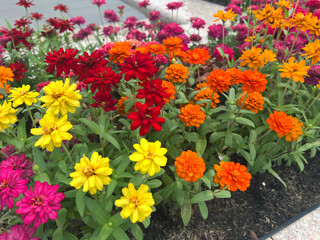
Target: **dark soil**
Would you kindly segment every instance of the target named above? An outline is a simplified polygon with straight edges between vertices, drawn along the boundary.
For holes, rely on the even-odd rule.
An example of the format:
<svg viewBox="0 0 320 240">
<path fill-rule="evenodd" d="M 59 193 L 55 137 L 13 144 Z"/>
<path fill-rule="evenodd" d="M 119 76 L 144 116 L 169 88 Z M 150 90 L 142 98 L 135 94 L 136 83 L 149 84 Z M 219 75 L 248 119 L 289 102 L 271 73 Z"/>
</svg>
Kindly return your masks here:
<svg viewBox="0 0 320 240">
<path fill-rule="evenodd" d="M 320 201 L 320 189 L 319 185 L 320 177 L 320 170 L 319 166 L 320 156 L 310 159 L 303 172 L 300 171 L 297 165 L 276 167 L 274 169 L 287 184 L 287 188 L 270 174 L 268 173 L 254 175 L 249 189 L 245 192 L 232 192 L 232 199 L 214 199 L 207 203 L 209 211 L 209 215 L 207 219 L 203 220 L 196 205 L 193 209 L 192 218 L 188 226 L 184 228 L 179 211 L 172 211 L 164 206 L 157 206 L 157 211 L 152 214 L 151 225 L 145 230 L 145 239 L 154 240 L 172 239 L 187 240 L 247 240 L 256 239 L 265 235 Z"/>
</svg>

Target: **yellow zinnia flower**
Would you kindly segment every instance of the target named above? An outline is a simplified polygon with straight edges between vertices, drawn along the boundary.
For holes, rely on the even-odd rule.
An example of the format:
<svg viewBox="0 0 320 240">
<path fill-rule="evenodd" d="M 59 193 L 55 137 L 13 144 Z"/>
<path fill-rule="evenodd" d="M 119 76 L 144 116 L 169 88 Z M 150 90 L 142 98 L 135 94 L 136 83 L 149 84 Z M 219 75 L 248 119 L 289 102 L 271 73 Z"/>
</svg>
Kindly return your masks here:
<svg viewBox="0 0 320 240">
<path fill-rule="evenodd" d="M 7 103 L 6 99 L 2 105 L 0 103 L 0 131 L 1 133 L 2 129 L 6 129 L 9 128 L 9 124 L 14 124 L 17 120 L 17 119 L 16 115 L 14 115 L 16 112 L 18 110 L 11 107 L 11 103 Z"/>
<path fill-rule="evenodd" d="M 13 98 L 10 100 L 8 100 L 13 102 L 13 107 L 16 107 L 24 103 L 29 106 L 33 104 L 31 103 L 36 103 L 37 101 L 36 97 L 40 94 L 36 92 L 35 93 L 33 89 L 30 93 L 29 91 L 30 89 L 30 85 L 24 85 L 23 83 L 22 87 L 15 88 L 9 92 L 11 92 L 11 94 L 9 97 Z"/>
<path fill-rule="evenodd" d="M 315 20 L 315 18 L 312 13 L 308 13 L 307 15 L 302 14 L 304 13 L 299 12 L 298 13 L 294 15 L 294 17 L 289 19 L 288 22 L 289 23 L 291 28 L 294 27 L 296 27 L 297 30 L 301 30 L 305 32 L 306 31 L 312 29 L 312 26 Z"/>
<path fill-rule="evenodd" d="M 45 147 L 48 151 L 52 152 L 55 146 L 56 147 L 61 147 L 61 144 L 63 140 L 70 140 L 72 139 L 72 135 L 66 132 L 72 128 L 72 124 L 68 121 L 67 120 L 67 115 L 65 115 L 60 118 L 59 118 L 51 112 L 47 112 L 44 116 L 39 122 L 39 123 L 41 127 L 39 128 L 32 128 L 30 132 L 34 135 L 42 135 L 39 140 L 35 143 L 35 147 L 40 146 L 41 146 L 43 150 Z"/>
<path fill-rule="evenodd" d="M 276 54 L 271 50 L 265 49 L 263 53 L 262 54 L 262 55 L 264 59 L 265 63 L 272 62 L 276 61 L 277 60 L 276 58 Z"/>
<path fill-rule="evenodd" d="M 311 63 L 314 64 L 315 64 L 320 61 L 320 42 L 318 38 L 315 42 L 307 44 L 303 49 L 306 53 L 301 55 L 303 56 L 307 56 L 307 59 L 311 58 Z"/>
<path fill-rule="evenodd" d="M 217 18 L 219 18 L 214 21 L 215 22 L 221 20 L 224 22 L 228 21 L 226 20 L 234 21 L 234 17 L 237 15 L 232 11 L 234 10 L 230 9 L 225 13 L 221 10 L 218 10 L 216 14 L 212 15 Z"/>
<path fill-rule="evenodd" d="M 294 57 L 291 57 L 288 62 L 288 63 L 283 62 L 283 65 L 278 65 L 278 67 L 280 67 L 279 71 L 283 71 L 282 72 L 280 76 L 283 78 L 292 78 L 296 82 L 300 81 L 300 82 L 304 83 L 304 76 L 306 76 L 310 66 L 305 66 L 305 61 L 303 60 L 299 62 L 295 62 L 294 59 Z"/>
<path fill-rule="evenodd" d="M 140 140 L 140 144 L 134 144 L 133 147 L 138 151 L 136 152 L 135 152 L 129 156 L 130 160 L 133 161 L 137 162 L 134 168 L 137 172 L 139 169 L 142 174 L 146 174 L 148 172 L 149 176 L 152 176 L 160 171 L 160 166 L 165 166 L 167 162 L 167 158 L 164 156 L 167 152 L 167 148 L 161 148 L 161 144 L 159 141 L 153 142 L 149 142 L 145 139 L 144 138 Z"/>
<path fill-rule="evenodd" d="M 124 219 L 130 217 L 131 222 L 136 224 L 137 220 L 141 222 L 152 213 L 152 207 L 155 203 L 151 193 L 148 192 L 149 188 L 146 184 L 142 184 L 137 191 L 133 184 L 129 182 L 128 188 L 122 188 L 122 192 L 124 196 L 119 199 L 115 201 L 115 205 L 124 209 L 120 212 L 120 216 Z"/>
<path fill-rule="evenodd" d="M 290 1 L 286 0 L 279 0 L 279 1 L 275 3 L 277 5 L 281 7 L 290 9 L 292 5 Z"/>
<path fill-rule="evenodd" d="M 104 158 L 95 151 L 91 156 L 90 161 L 85 155 L 80 159 L 80 163 L 77 163 L 74 168 L 75 168 L 76 172 L 71 173 L 70 175 L 73 179 L 69 184 L 77 189 L 83 187 L 83 192 L 87 192 L 89 190 L 91 195 L 96 194 L 97 190 L 101 191 L 103 189 L 103 185 L 108 185 L 111 181 L 110 176 L 114 170 L 109 167 L 109 158 L 107 157 Z"/>
<path fill-rule="evenodd" d="M 5 83 L 6 85 L 7 81 L 13 81 L 14 79 L 13 80 L 14 75 L 11 69 L 9 68 L 4 67 L 6 66 L 0 66 L 0 86 L 2 89 Z"/>
<path fill-rule="evenodd" d="M 244 66 L 248 65 L 249 68 L 254 68 L 252 69 L 256 70 L 264 65 L 264 56 L 261 54 L 263 49 L 259 48 L 252 47 L 252 49 L 246 50 L 244 51 L 239 59 L 244 60 L 240 62 L 240 66 Z"/>
<path fill-rule="evenodd" d="M 69 87 L 70 81 L 67 77 L 63 85 L 63 81 L 52 82 L 48 85 L 43 88 L 46 95 L 38 99 L 45 103 L 40 107 L 47 107 L 47 110 L 52 112 L 56 115 L 60 113 L 63 115 L 67 114 L 69 112 L 73 113 L 76 111 L 76 107 L 80 107 L 80 102 L 77 100 L 81 99 L 81 95 L 79 94 L 79 90 L 76 90 L 77 85 L 72 83 Z"/>
<path fill-rule="evenodd" d="M 265 24 L 273 23 L 275 20 L 283 18 L 282 17 L 282 8 L 279 8 L 275 10 L 272 6 L 272 9 L 270 4 L 266 4 L 265 8 L 262 9 L 262 11 L 258 10 L 253 12 L 258 20 L 265 21 Z"/>
</svg>

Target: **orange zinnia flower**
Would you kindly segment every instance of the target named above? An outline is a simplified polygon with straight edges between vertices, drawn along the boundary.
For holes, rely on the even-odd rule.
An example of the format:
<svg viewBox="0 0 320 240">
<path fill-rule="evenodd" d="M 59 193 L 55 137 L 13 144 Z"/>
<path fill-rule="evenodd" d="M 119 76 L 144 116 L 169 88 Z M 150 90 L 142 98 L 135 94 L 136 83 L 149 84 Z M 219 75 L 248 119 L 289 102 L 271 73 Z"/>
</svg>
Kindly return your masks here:
<svg viewBox="0 0 320 240">
<path fill-rule="evenodd" d="M 168 67 L 167 68 L 165 71 L 166 75 L 165 76 L 166 79 L 174 83 L 180 82 L 184 82 L 188 79 L 189 75 L 189 73 L 188 68 L 182 65 L 177 63 L 178 64 L 173 64 Z"/>
<path fill-rule="evenodd" d="M 204 89 L 205 88 L 209 88 L 209 85 L 208 84 L 204 82 L 201 82 L 195 85 L 197 86 L 194 88 L 195 91 Z"/>
<path fill-rule="evenodd" d="M 12 88 L 10 84 L 6 84 L 5 86 L 7 94 L 10 94 L 10 91 Z M 3 94 L 0 94 L 0 99 L 2 99 L 4 97 Z M 0 88 L 4 89 L 4 86 L 0 87 Z"/>
<path fill-rule="evenodd" d="M 298 13 L 294 15 L 294 17 L 289 19 L 288 22 L 289 25 L 290 23 L 290 27 L 296 27 L 297 30 L 307 31 L 307 30 L 311 29 L 313 24 L 315 20 L 315 18 L 313 17 L 311 12 L 306 15 L 300 12 L 298 12 Z"/>
<path fill-rule="evenodd" d="M 310 34 L 315 34 L 316 36 L 320 36 L 320 21 L 316 16 L 313 23 L 314 24 L 312 24 L 310 29 L 309 30 Z"/>
<path fill-rule="evenodd" d="M 247 70 L 242 73 L 242 76 L 239 81 L 241 83 L 243 83 L 242 90 L 244 91 L 248 91 L 249 93 L 256 92 L 262 92 L 266 89 L 266 85 L 268 82 L 266 79 L 266 74 L 262 74 L 258 71 L 256 70 L 252 71 L 250 68 L 249 70 Z"/>
<path fill-rule="evenodd" d="M 202 157 L 199 157 L 198 153 L 197 153 L 190 150 L 186 151 L 183 151 L 180 156 L 177 157 L 175 161 L 176 171 L 178 176 L 188 182 L 194 182 L 198 181 L 199 178 L 203 177 L 203 173 L 205 172 L 205 163 Z"/>
<path fill-rule="evenodd" d="M 264 64 L 264 58 L 262 54 L 262 49 L 260 48 L 251 47 L 253 48 L 245 51 L 244 51 L 239 59 L 244 61 L 242 61 L 240 62 L 240 66 L 244 66 L 248 65 L 249 68 L 258 69 L 258 68 L 263 66 Z"/>
<path fill-rule="evenodd" d="M 222 188 L 227 185 L 228 185 L 228 190 L 233 191 L 237 191 L 238 189 L 241 191 L 246 191 L 247 189 L 250 185 L 250 181 L 252 177 L 250 173 L 247 170 L 246 166 L 242 165 L 240 165 L 240 163 L 229 162 L 225 162 L 221 161 L 220 166 L 216 164 L 215 163 L 214 168 L 216 171 L 214 179 L 215 183 L 219 183 L 221 188 Z"/>
<path fill-rule="evenodd" d="M 272 52 L 274 51 L 266 49 L 265 49 L 263 53 L 262 54 L 262 55 L 264 59 L 264 63 L 267 64 L 269 62 L 273 62 L 277 60 L 276 58 L 276 54 Z"/>
<path fill-rule="evenodd" d="M 135 104 L 130 108 L 128 112 L 125 112 L 125 106 L 124 102 L 129 99 L 127 96 L 125 96 L 121 97 L 118 101 L 117 106 L 117 111 L 119 112 L 120 116 L 123 116 L 129 114 L 131 112 L 132 112 L 136 111 L 136 107 Z"/>
<path fill-rule="evenodd" d="M 109 56 L 109 60 L 114 62 L 115 63 L 123 63 L 125 59 L 129 57 L 131 54 L 130 50 L 131 50 L 132 47 L 129 44 L 129 42 L 116 42 L 112 47 L 109 52 L 110 58 Z"/>
<path fill-rule="evenodd" d="M 280 0 L 276 3 L 275 4 L 281 7 L 290 9 L 292 5 L 290 1 L 286 0 Z"/>
<path fill-rule="evenodd" d="M 162 87 L 167 89 L 164 90 L 164 92 L 170 94 L 170 97 L 164 99 L 166 103 L 169 103 L 170 99 L 174 100 L 175 98 L 175 92 L 176 94 L 175 86 L 170 82 L 163 80 L 162 83 Z"/>
<path fill-rule="evenodd" d="M 252 92 L 254 93 L 249 93 L 242 107 L 244 109 L 250 110 L 251 111 L 255 113 L 258 113 L 259 109 L 261 112 L 263 109 L 264 100 L 262 94 L 258 92 Z M 244 100 L 246 93 L 247 92 L 245 92 L 240 95 L 244 95 L 242 97 L 238 99 L 237 103 L 239 107 L 241 106 Z"/>
<path fill-rule="evenodd" d="M 282 72 L 280 75 L 281 77 L 286 78 L 291 78 L 296 82 L 300 81 L 300 82 L 304 83 L 304 76 L 306 76 L 310 67 L 311 66 L 305 66 L 305 63 L 307 63 L 303 60 L 299 62 L 295 62 L 294 59 L 294 57 L 291 57 L 288 62 L 288 63 L 283 62 L 283 65 L 278 65 L 281 69 L 278 70 Z"/>
<path fill-rule="evenodd" d="M 149 51 L 147 47 L 137 47 L 135 50 L 135 52 L 140 52 L 142 54 L 147 54 Z"/>
<path fill-rule="evenodd" d="M 187 54 L 188 56 L 187 52 L 179 50 L 178 51 L 172 52 L 169 53 L 169 58 L 171 63 L 172 61 L 172 59 L 175 58 L 179 58 L 182 62 L 186 62 L 187 60 Z"/>
<path fill-rule="evenodd" d="M 13 80 L 14 75 L 11 69 L 12 68 L 8 68 L 4 66 L 0 66 L 0 86 L 2 89 L 5 83 L 6 85 L 7 81 L 13 81 L 14 79 Z"/>
<path fill-rule="evenodd" d="M 217 13 L 213 15 L 213 16 L 217 18 L 214 22 L 218 22 L 216 21 L 222 20 L 224 22 L 228 21 L 226 20 L 234 21 L 234 17 L 237 15 L 232 11 L 234 10 L 230 9 L 225 13 L 221 10 L 218 10 Z"/>
<path fill-rule="evenodd" d="M 207 83 L 214 92 L 220 92 L 220 93 L 224 92 L 228 90 L 231 84 L 231 78 L 229 74 L 225 71 L 222 69 L 214 69 L 214 70 L 210 72 L 206 79 L 207 79 Z"/>
<path fill-rule="evenodd" d="M 200 105 L 188 104 L 187 105 L 181 108 L 180 110 L 180 114 L 178 115 L 182 123 L 185 122 L 187 127 L 191 126 L 200 127 L 200 124 L 203 124 L 205 120 L 206 115 L 205 114 L 201 109 Z"/>
<path fill-rule="evenodd" d="M 303 134 L 302 129 L 304 126 L 302 122 L 298 122 L 300 121 L 295 117 L 292 118 L 292 124 L 293 122 L 292 128 L 291 128 L 289 133 L 285 136 L 285 140 L 290 142 L 295 141 Z"/>
<path fill-rule="evenodd" d="M 167 53 L 175 52 L 180 51 L 183 46 L 181 43 L 182 43 L 182 39 L 181 39 L 177 37 L 170 37 L 165 39 L 164 38 L 163 42 L 166 48 Z"/>
<path fill-rule="evenodd" d="M 318 38 L 316 41 L 312 43 L 308 43 L 303 49 L 306 53 L 301 55 L 303 56 L 307 56 L 307 59 L 311 58 L 311 63 L 314 64 L 318 63 L 320 60 L 320 42 Z"/>
<path fill-rule="evenodd" d="M 240 79 L 242 75 L 242 71 L 241 70 L 234 67 L 230 69 L 227 69 L 226 72 L 230 75 L 231 79 L 231 83 L 232 85 L 236 85 L 239 84 L 239 79 Z"/>
<path fill-rule="evenodd" d="M 277 19 L 282 18 L 282 8 L 279 8 L 275 10 L 272 6 L 272 9 L 270 4 L 266 4 L 265 8 L 262 9 L 262 11 L 258 10 L 253 12 L 258 20 L 265 21 L 265 24 L 272 23 L 277 20 Z"/>
<path fill-rule="evenodd" d="M 277 132 L 280 138 L 288 134 L 291 130 L 293 126 L 293 122 L 292 117 L 281 111 L 280 112 L 276 111 L 273 112 L 275 113 L 271 113 L 269 117 L 266 121 L 269 124 L 270 130 L 273 130 Z"/>
<path fill-rule="evenodd" d="M 220 103 L 219 96 L 217 93 L 213 93 L 213 91 L 209 88 L 206 88 L 200 91 L 196 94 L 195 99 L 197 101 L 209 99 L 210 101 L 212 96 L 211 106 L 212 108 L 216 108 L 217 107 L 217 103 Z M 200 105 L 205 107 L 208 104 L 206 103 L 201 103 Z M 212 95 L 213 94 L 213 97 Z"/>
<path fill-rule="evenodd" d="M 156 55 L 161 54 L 161 55 L 165 53 L 166 49 L 166 47 L 164 45 L 160 44 L 151 44 L 147 46 L 147 47 L 149 51 L 150 52 Z"/>
<path fill-rule="evenodd" d="M 209 60 L 210 58 L 209 51 L 205 49 L 201 48 L 196 48 L 192 50 L 188 50 L 188 62 L 192 64 L 192 63 L 197 64 L 201 64 L 205 65 L 205 61 Z"/>
</svg>

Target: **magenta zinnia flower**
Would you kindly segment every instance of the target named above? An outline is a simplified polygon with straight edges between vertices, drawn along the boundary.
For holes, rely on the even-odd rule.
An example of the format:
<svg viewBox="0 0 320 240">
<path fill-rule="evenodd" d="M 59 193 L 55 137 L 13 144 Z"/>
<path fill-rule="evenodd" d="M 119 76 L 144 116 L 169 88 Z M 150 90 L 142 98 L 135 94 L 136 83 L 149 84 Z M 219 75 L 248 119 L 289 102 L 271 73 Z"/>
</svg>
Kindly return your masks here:
<svg viewBox="0 0 320 240">
<path fill-rule="evenodd" d="M 16 151 L 14 146 L 12 145 L 7 145 L 4 149 L 0 150 L 3 152 L 7 155 L 9 156 L 15 152 Z M 0 156 L 0 159 L 8 159 L 4 156 Z"/>
<path fill-rule="evenodd" d="M 31 188 L 23 193 L 25 197 L 16 203 L 16 206 L 19 207 L 16 211 L 17 214 L 22 214 L 22 219 L 24 220 L 24 224 L 29 225 L 33 223 L 35 228 L 39 227 L 41 223 L 46 223 L 49 218 L 53 220 L 57 219 L 58 215 L 57 211 L 61 208 L 60 202 L 66 197 L 63 193 L 56 193 L 60 185 L 50 185 L 46 182 L 42 183 L 39 181 L 35 181 L 34 192 Z"/>
<path fill-rule="evenodd" d="M 157 106 L 162 107 L 165 103 L 165 98 L 169 98 L 170 96 L 171 95 L 165 92 L 166 88 L 162 87 L 162 81 L 159 79 L 151 79 L 153 80 L 143 82 L 138 84 L 143 87 L 143 89 L 139 89 L 136 97 L 139 98 L 144 98 L 146 99 L 146 103 L 149 107 L 153 106 L 154 102 Z"/>
<path fill-rule="evenodd" d="M 0 166 L 1 168 L 10 167 L 14 169 L 12 170 L 21 170 L 21 178 L 27 179 L 29 182 L 29 177 L 33 175 L 34 175 L 32 168 L 33 163 L 30 161 L 31 160 L 24 155 L 26 154 L 20 154 L 22 155 L 17 155 L 9 156 L 9 157 L 6 161 L 2 161 Z"/>
<path fill-rule="evenodd" d="M 169 3 L 166 5 L 168 10 L 176 10 L 183 6 L 183 2 L 172 2 L 170 3 Z"/>
<path fill-rule="evenodd" d="M 106 4 L 106 1 L 104 0 L 93 0 L 92 4 L 95 5 L 97 5 L 99 7 L 102 5 Z"/>
<path fill-rule="evenodd" d="M 139 7 L 141 8 L 145 8 L 149 5 L 151 5 L 150 1 L 148 0 L 144 0 L 139 2 Z"/>
<path fill-rule="evenodd" d="M 13 208 L 13 199 L 18 197 L 20 193 L 26 192 L 27 188 L 26 183 L 29 181 L 25 179 L 21 179 L 21 170 L 15 170 L 14 172 L 13 168 L 9 167 L 1 167 L 0 170 L 0 210 L 2 210 L 5 204 L 9 208 Z"/>
<path fill-rule="evenodd" d="M 104 16 L 108 22 L 113 22 L 111 23 L 117 22 L 121 21 L 120 20 L 116 13 L 112 10 L 105 10 L 104 15 Z"/>
<path fill-rule="evenodd" d="M 10 228 L 10 233 L 6 232 L 6 231 L 0 234 L 0 240 L 40 240 L 40 238 L 38 237 L 32 237 L 35 233 L 36 232 L 36 228 L 33 227 L 29 228 L 29 226 L 25 225 L 15 225 Z"/>
<path fill-rule="evenodd" d="M 142 104 L 138 102 L 137 101 L 136 105 L 138 112 L 132 112 L 128 115 L 128 119 L 133 120 L 132 124 L 131 125 L 131 129 L 132 131 L 136 129 L 140 126 L 139 134 L 142 136 L 146 135 L 149 131 L 150 130 L 150 126 L 157 131 L 161 131 L 162 128 L 160 124 L 165 122 L 165 118 L 159 117 L 161 108 L 159 106 L 152 108 L 149 109 L 147 104 Z"/>
</svg>

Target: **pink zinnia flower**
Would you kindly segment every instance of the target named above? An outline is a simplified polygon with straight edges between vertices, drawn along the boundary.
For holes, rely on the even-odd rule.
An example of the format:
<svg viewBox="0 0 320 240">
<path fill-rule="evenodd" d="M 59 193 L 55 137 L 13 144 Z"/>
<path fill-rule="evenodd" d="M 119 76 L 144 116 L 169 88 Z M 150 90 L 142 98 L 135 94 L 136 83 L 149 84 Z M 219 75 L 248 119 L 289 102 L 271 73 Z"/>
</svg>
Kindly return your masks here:
<svg viewBox="0 0 320 240">
<path fill-rule="evenodd" d="M 46 182 L 42 183 L 39 181 L 35 181 L 34 192 L 31 188 L 23 193 L 25 197 L 16 203 L 16 206 L 19 207 L 16 211 L 17 214 L 22 214 L 22 218 L 26 225 L 31 225 L 34 221 L 34 226 L 35 228 L 39 227 L 41 223 L 46 223 L 49 218 L 53 220 L 57 219 L 58 215 L 57 211 L 61 208 L 60 202 L 66 197 L 63 193 L 56 193 L 60 185 L 50 185 Z"/>
<path fill-rule="evenodd" d="M 10 228 L 10 233 L 6 232 L 6 231 L 0 234 L 0 240 L 18 240 L 16 239 L 25 240 L 40 240 L 40 238 L 38 237 L 32 237 L 35 233 L 36 232 L 36 228 L 33 227 L 29 228 L 29 226 L 25 225 L 15 225 Z"/>
<path fill-rule="evenodd" d="M 192 18 L 190 20 L 192 24 L 192 28 L 194 28 L 198 30 L 201 28 L 204 28 L 205 24 L 206 24 L 204 20 L 200 18 L 196 17 Z"/>
<path fill-rule="evenodd" d="M 95 5 L 97 5 L 99 7 L 102 5 L 106 4 L 106 1 L 104 0 L 93 0 L 92 4 Z"/>
<path fill-rule="evenodd" d="M 216 57 L 217 61 L 222 61 L 226 59 L 225 57 L 222 57 L 218 49 L 219 47 L 224 53 L 224 54 L 229 56 L 228 59 L 229 60 L 234 59 L 234 51 L 226 45 L 219 44 L 215 49 L 213 53 L 214 57 Z"/>
<path fill-rule="evenodd" d="M 76 16 L 78 17 L 73 17 L 71 20 L 72 23 L 76 25 L 77 23 L 77 25 L 81 25 L 85 24 L 86 21 L 85 20 L 82 16 Z"/>
<path fill-rule="evenodd" d="M 12 145 L 7 145 L 4 149 L 0 150 L 3 152 L 7 155 L 9 156 L 15 152 L 15 147 Z M 4 156 L 0 156 L 1 159 L 8 159 Z"/>
<path fill-rule="evenodd" d="M 183 6 L 183 2 L 172 2 L 170 3 L 169 3 L 166 5 L 168 10 L 176 10 Z"/>
<path fill-rule="evenodd" d="M 27 189 L 26 183 L 29 181 L 25 179 L 21 179 L 21 170 L 15 170 L 14 172 L 13 168 L 9 167 L 5 168 L 6 167 L 1 167 L 0 170 L 0 210 L 2 210 L 6 204 L 8 208 L 13 208 L 13 199 L 18 197 L 20 193 L 24 193 Z"/>
<path fill-rule="evenodd" d="M 149 5 L 151 5 L 150 1 L 148 0 L 144 0 L 139 2 L 139 7 L 141 8 L 145 8 Z"/>
<path fill-rule="evenodd" d="M 161 15 L 159 11 L 154 10 L 155 11 L 151 11 L 149 14 L 149 19 L 152 23 L 152 21 L 156 21 L 160 19 L 161 17 Z"/>
<path fill-rule="evenodd" d="M 29 177 L 33 175 L 34 175 L 32 168 L 33 163 L 30 161 L 31 160 L 24 155 L 26 154 L 20 154 L 22 155 L 17 155 L 9 156 L 9 157 L 6 161 L 2 161 L 0 167 L 3 168 L 10 167 L 14 169 L 12 170 L 20 170 L 21 172 L 21 178 L 27 179 L 29 182 Z"/>
<path fill-rule="evenodd" d="M 112 10 L 105 10 L 104 15 L 105 19 L 109 22 L 115 23 L 113 22 L 119 22 L 120 20 L 116 13 Z"/>
<path fill-rule="evenodd" d="M 46 81 L 44 82 L 38 83 L 37 87 L 36 88 L 37 92 L 40 92 L 42 88 L 48 85 L 48 83 L 49 85 L 51 81 Z"/>
</svg>

